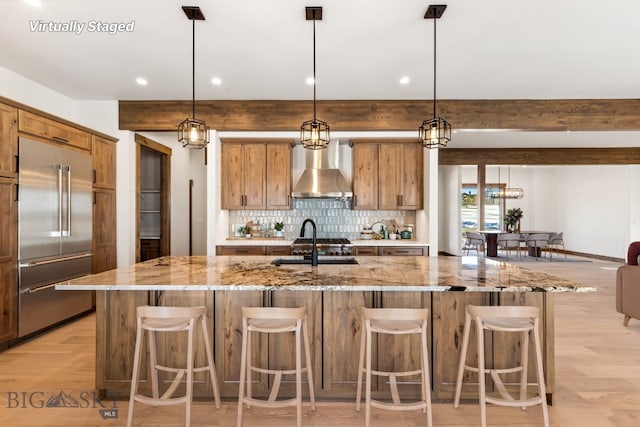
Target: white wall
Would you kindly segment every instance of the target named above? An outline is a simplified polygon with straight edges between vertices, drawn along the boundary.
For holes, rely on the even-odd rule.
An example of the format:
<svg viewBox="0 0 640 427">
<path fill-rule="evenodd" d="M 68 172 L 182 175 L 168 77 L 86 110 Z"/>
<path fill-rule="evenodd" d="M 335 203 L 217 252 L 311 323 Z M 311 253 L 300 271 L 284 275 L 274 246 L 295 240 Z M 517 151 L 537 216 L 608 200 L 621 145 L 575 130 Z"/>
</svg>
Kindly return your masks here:
<svg viewBox="0 0 640 427">
<path fill-rule="evenodd" d="M 24 77 L 2 67 L 0 67 L 0 95 L 26 105 L 72 121 L 76 121 L 76 116 L 77 106 L 75 101 L 38 83 Z M 10 43 L 10 41 L 5 41 L 5 43 Z"/>
<path fill-rule="evenodd" d="M 439 219 L 438 229 L 439 243 L 439 250 L 451 254 L 461 255 L 461 240 L 459 227 L 461 223 L 461 202 L 462 168 L 459 166 L 440 166 L 438 169 L 438 180 L 440 184 L 440 189 L 438 201 L 439 211 L 438 215 Z"/>
<path fill-rule="evenodd" d="M 508 186 L 524 188 L 524 199 L 507 199 L 506 208 L 520 207 L 525 212 L 521 224 L 522 230 L 563 231 L 566 249 L 573 251 L 624 259 L 629 242 L 640 240 L 640 165 L 621 165 L 573 166 L 560 165 L 556 166 L 512 166 Z M 476 183 L 475 167 L 461 166 L 461 183 Z M 486 182 L 498 182 L 498 166 L 487 166 Z M 440 233 L 447 233 L 459 228 L 459 224 L 440 224 L 446 229 Z M 500 173 L 500 182 L 507 183 L 507 169 L 503 166 Z M 447 182 L 441 179 L 440 186 L 441 191 L 448 191 Z M 446 174 L 441 165 L 441 178 Z M 443 203 L 460 203 L 443 200 Z M 454 210 L 448 207 L 447 212 Z"/>
</svg>

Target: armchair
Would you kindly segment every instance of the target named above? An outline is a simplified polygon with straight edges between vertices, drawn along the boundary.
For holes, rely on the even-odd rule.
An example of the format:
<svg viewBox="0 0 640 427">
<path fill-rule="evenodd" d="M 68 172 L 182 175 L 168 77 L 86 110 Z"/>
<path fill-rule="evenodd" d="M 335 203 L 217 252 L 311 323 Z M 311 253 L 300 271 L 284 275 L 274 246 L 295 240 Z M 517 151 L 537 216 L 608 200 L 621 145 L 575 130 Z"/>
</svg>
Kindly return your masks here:
<svg viewBox="0 0 640 427">
<path fill-rule="evenodd" d="M 640 254 L 640 242 L 632 242 L 628 248 L 627 259 L 627 264 L 620 266 L 617 271 L 616 280 L 616 310 L 624 315 L 623 325 L 627 327 L 631 318 L 640 319 L 640 266 L 638 266 L 638 258 Z"/>
</svg>

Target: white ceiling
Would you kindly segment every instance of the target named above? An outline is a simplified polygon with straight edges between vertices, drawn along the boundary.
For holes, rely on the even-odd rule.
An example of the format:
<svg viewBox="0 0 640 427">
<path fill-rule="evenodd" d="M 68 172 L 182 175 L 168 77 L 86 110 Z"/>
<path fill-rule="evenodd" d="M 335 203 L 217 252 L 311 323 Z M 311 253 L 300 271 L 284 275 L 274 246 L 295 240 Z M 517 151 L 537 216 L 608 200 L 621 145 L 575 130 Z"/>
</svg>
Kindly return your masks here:
<svg viewBox="0 0 640 427">
<path fill-rule="evenodd" d="M 195 0 L 43 0 L 40 8 L 30 7 L 21 0 L 0 0 L 0 40 L 0 65 L 76 100 L 191 99 L 191 23 L 181 9 L 181 5 L 199 5 L 207 20 L 196 22 L 196 98 L 201 99 L 312 99 L 313 91 L 304 81 L 312 75 L 312 21 L 305 21 L 304 6 L 324 6 L 324 19 L 317 23 L 317 99 L 433 99 L 433 20 L 423 19 L 429 0 Z M 516 0 L 448 0 L 443 18 L 437 21 L 438 61 L 437 99 L 640 98 L 640 0 Z M 31 31 L 38 21 L 58 23 L 74 22 L 134 23 L 134 31 L 115 34 L 85 31 L 79 34 Z M 137 77 L 144 77 L 149 83 L 145 88 L 134 83 Z M 212 76 L 223 80 L 220 86 L 211 85 Z M 410 77 L 408 85 L 399 84 L 400 76 Z M 468 136 L 458 133 L 463 142 Z"/>
</svg>

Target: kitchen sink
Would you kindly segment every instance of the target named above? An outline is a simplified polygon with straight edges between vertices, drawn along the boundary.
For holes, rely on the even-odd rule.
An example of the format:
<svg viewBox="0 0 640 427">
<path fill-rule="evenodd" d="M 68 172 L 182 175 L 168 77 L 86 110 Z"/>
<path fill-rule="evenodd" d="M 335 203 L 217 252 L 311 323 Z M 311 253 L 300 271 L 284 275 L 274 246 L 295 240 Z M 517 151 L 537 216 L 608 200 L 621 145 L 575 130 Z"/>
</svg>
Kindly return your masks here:
<svg viewBox="0 0 640 427">
<path fill-rule="evenodd" d="M 358 261 L 352 257 L 346 258 L 318 258 L 318 265 L 325 264 L 330 264 L 334 265 L 339 264 L 358 264 Z M 298 264 L 296 265 L 306 264 L 311 265 L 311 259 L 296 259 L 280 258 L 276 258 L 271 263 L 277 266 L 285 264 Z"/>
</svg>

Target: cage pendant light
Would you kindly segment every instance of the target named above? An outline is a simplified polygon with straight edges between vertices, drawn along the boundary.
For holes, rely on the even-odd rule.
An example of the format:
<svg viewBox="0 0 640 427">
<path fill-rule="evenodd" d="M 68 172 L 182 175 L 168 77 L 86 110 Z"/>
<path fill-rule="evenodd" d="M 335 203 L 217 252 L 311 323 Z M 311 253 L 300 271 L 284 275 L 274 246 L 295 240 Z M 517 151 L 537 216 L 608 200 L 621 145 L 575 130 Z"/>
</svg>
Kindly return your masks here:
<svg viewBox="0 0 640 427">
<path fill-rule="evenodd" d="M 433 89 L 434 94 L 433 99 L 433 118 L 424 121 L 419 129 L 419 140 L 426 148 L 433 148 L 446 147 L 447 143 L 451 140 L 451 126 L 447 121 L 440 117 L 436 117 L 436 22 L 443 14 L 447 6 L 445 5 L 429 5 L 424 17 L 424 19 L 433 19 L 434 25 L 434 50 L 434 63 L 433 76 L 434 80 Z"/>
<path fill-rule="evenodd" d="M 183 147 L 195 149 L 203 149 L 209 142 L 209 128 L 203 120 L 197 120 L 195 114 L 195 20 L 206 20 L 199 7 L 195 6 L 181 6 L 188 19 L 192 20 L 192 117 L 186 119 L 178 125 L 178 140 L 182 143 Z"/>
<path fill-rule="evenodd" d="M 316 36 L 315 34 L 316 20 L 322 20 L 322 7 L 306 7 L 306 20 L 313 20 L 313 119 L 306 121 L 301 125 L 300 132 L 300 142 L 305 148 L 315 150 L 326 148 L 330 140 L 330 126 L 325 122 L 317 119 L 316 114 L 316 89 L 317 85 L 316 74 Z"/>
</svg>

